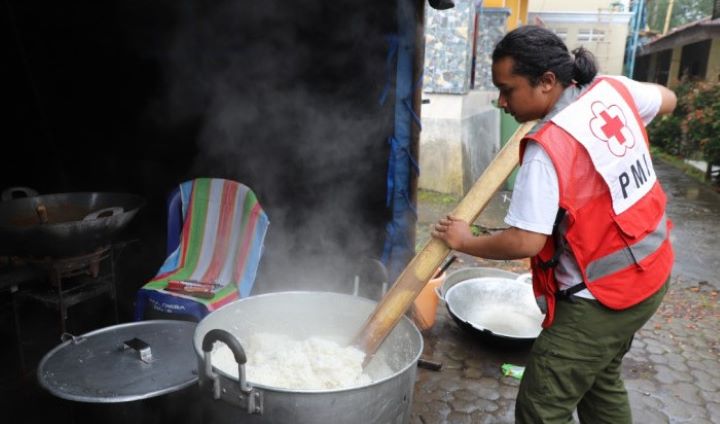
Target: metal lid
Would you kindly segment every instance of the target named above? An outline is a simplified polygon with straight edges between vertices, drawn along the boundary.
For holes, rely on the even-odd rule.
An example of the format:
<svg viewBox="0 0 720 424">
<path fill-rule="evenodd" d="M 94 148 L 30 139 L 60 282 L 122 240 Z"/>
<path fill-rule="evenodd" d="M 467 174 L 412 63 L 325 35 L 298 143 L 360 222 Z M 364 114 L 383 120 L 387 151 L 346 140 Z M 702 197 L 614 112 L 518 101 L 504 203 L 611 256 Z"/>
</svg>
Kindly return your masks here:
<svg viewBox="0 0 720 424">
<path fill-rule="evenodd" d="M 183 389 L 197 381 L 197 358 L 193 349 L 192 340 L 196 324 L 191 322 L 166 320 L 156 320 L 123 324 L 99 329 L 63 342 L 45 355 L 37 368 L 39 384 L 58 397 L 81 402 L 108 403 L 125 402 L 149 398 Z"/>
</svg>

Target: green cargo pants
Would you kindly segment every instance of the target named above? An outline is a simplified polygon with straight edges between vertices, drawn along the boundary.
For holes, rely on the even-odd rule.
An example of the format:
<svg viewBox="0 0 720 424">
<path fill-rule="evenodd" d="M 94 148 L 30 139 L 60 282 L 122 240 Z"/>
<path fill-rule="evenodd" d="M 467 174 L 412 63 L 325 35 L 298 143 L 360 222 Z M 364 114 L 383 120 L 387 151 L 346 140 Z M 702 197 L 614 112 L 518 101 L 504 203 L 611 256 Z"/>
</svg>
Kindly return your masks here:
<svg viewBox="0 0 720 424">
<path fill-rule="evenodd" d="M 605 423 L 620 424 L 632 422 L 631 412 L 621 373 L 622 358 L 630 348 L 634 333 L 646 323 L 658 308 L 668 288 L 668 281 L 658 292 L 636 306 L 620 311 L 608 309 L 596 301 L 578 298 L 573 301 L 561 300 L 557 302 L 555 320 L 550 328 L 543 330 L 534 343 L 520 386 L 515 409 L 516 423 L 572 423 L 572 414 L 576 407 L 581 423 Z"/>
</svg>

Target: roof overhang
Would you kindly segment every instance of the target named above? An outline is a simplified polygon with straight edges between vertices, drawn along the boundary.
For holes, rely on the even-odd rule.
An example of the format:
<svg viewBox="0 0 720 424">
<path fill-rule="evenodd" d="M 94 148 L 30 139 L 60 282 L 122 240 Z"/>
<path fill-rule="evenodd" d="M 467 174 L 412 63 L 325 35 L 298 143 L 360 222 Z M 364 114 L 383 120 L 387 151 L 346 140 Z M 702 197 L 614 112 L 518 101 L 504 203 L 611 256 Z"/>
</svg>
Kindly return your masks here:
<svg viewBox="0 0 720 424">
<path fill-rule="evenodd" d="M 530 11 L 528 14 L 528 21 L 530 22 L 531 18 L 538 17 L 543 21 L 549 23 L 580 24 L 628 24 L 632 16 L 632 13 L 626 12 L 577 12 L 555 11 Z"/>
<path fill-rule="evenodd" d="M 656 39 L 640 47 L 637 54 L 638 56 L 642 56 L 702 41 L 720 37 L 720 18 L 713 20 L 706 20 L 698 21 L 688 26 L 678 29 Z"/>
</svg>

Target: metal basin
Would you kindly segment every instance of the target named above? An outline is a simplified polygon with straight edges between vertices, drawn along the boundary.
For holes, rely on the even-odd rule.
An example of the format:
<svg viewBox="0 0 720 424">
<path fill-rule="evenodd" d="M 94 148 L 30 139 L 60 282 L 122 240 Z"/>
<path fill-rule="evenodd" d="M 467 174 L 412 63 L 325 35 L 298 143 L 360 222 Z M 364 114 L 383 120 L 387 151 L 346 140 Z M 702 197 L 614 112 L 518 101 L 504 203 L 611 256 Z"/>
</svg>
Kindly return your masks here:
<svg viewBox="0 0 720 424">
<path fill-rule="evenodd" d="M 442 299 L 455 322 L 472 333 L 512 341 L 532 341 L 541 333 L 544 316 L 537 306 L 528 273 L 520 275 L 507 271 L 490 268 L 475 267 L 461 269 L 450 274 L 437 295 Z"/>
<path fill-rule="evenodd" d="M 494 277 L 486 277 L 467 280 L 455 285 L 445 294 L 445 298 L 448 310 L 455 320 L 477 331 L 500 337 L 514 339 L 535 339 L 540 333 L 542 329 L 541 325 L 544 317 L 536 304 L 531 286 L 521 281 Z"/>
</svg>

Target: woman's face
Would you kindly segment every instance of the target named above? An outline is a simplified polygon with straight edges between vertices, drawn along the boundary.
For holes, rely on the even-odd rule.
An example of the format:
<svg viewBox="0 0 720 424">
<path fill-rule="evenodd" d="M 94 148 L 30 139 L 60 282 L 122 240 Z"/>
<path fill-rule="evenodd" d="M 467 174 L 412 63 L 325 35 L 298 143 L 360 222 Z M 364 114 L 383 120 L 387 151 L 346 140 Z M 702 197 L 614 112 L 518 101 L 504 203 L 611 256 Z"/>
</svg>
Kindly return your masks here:
<svg viewBox="0 0 720 424">
<path fill-rule="evenodd" d="M 527 77 L 513 73 L 514 60 L 510 57 L 504 57 L 492 64 L 492 74 L 493 84 L 499 89 L 498 106 L 511 115 L 520 123 L 542 118 L 549 112 L 556 98 L 553 94 L 555 82 L 554 75 L 552 75 L 552 82 L 543 77 L 537 85 L 533 87 Z"/>
</svg>

